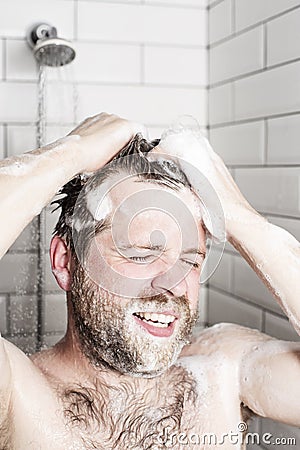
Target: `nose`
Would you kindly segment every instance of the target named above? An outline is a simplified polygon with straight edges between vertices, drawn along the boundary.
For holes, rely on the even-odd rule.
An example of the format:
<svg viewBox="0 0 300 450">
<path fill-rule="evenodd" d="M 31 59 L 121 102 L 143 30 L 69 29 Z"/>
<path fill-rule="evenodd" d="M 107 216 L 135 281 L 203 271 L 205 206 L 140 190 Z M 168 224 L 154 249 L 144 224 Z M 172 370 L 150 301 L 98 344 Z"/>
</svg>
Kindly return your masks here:
<svg viewBox="0 0 300 450">
<path fill-rule="evenodd" d="M 163 293 L 167 293 L 174 296 L 178 297 L 180 296 L 187 295 L 187 284 L 185 279 L 186 273 L 175 265 L 170 269 L 160 273 L 155 276 L 152 280 L 151 285 L 155 292 L 163 294 Z"/>
</svg>

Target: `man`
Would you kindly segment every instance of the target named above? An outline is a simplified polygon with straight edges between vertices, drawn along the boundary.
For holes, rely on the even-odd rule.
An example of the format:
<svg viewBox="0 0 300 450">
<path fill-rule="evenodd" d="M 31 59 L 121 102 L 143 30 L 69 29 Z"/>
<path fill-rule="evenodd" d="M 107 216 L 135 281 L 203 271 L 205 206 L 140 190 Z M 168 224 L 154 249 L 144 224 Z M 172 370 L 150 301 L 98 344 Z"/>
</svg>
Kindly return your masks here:
<svg viewBox="0 0 300 450">
<path fill-rule="evenodd" d="M 137 126 L 116 117 L 102 114 L 84 122 L 65 139 L 17 158 L 3 161 L 1 176 L 1 251 L 2 256 L 22 230 L 64 184 L 62 196 L 58 201 L 61 211 L 50 253 L 53 272 L 59 285 L 67 293 L 68 325 L 66 336 L 52 348 L 27 357 L 11 343 L 0 339 L 0 449 L 76 449 L 245 448 L 241 425 L 250 412 L 294 425 L 300 426 L 299 386 L 300 364 L 300 344 L 279 341 L 254 330 L 231 324 L 215 325 L 188 341 L 198 314 L 199 279 L 205 256 L 206 234 L 222 238 L 222 230 L 209 222 L 203 203 L 209 208 L 212 198 L 204 178 L 217 194 L 224 212 L 226 236 L 268 285 L 298 331 L 300 315 L 299 296 L 299 244 L 289 234 L 267 222 L 245 201 L 220 158 L 212 151 L 205 139 L 192 132 L 172 133 L 158 143 L 149 144 L 139 136 L 135 137 L 117 159 L 90 177 L 79 175 L 100 169 L 140 131 Z"/>
</svg>

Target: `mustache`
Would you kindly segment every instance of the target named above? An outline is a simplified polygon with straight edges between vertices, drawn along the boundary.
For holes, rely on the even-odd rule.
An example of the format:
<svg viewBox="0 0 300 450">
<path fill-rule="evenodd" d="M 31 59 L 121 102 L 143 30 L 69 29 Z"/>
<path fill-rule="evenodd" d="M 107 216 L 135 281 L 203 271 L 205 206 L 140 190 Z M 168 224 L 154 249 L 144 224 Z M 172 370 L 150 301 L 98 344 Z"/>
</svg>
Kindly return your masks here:
<svg viewBox="0 0 300 450">
<path fill-rule="evenodd" d="M 184 310 L 189 310 L 189 301 L 186 295 L 179 296 L 175 296 L 162 293 L 157 294 L 149 293 L 142 293 L 138 298 L 133 300 L 130 306 L 134 309 L 136 306 L 145 308 L 146 313 L 148 307 L 150 312 L 151 310 L 152 312 L 154 305 L 157 310 L 161 310 L 164 308 L 172 309 L 178 312 Z"/>
</svg>

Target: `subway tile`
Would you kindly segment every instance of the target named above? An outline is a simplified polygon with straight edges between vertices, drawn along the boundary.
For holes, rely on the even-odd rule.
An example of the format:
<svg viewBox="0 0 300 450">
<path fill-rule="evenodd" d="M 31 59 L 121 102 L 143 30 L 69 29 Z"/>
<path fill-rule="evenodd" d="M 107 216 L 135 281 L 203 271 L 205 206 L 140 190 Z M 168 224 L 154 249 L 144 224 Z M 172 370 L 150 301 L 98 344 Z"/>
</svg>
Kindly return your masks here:
<svg viewBox="0 0 300 450">
<path fill-rule="evenodd" d="M 299 58 L 300 50 L 300 29 L 299 25 L 300 21 L 300 9 L 297 9 L 268 23 L 267 28 L 267 39 L 268 44 L 267 49 L 267 61 L 268 65 L 276 64 L 297 58 Z"/>
<path fill-rule="evenodd" d="M 265 333 L 281 340 L 296 341 L 300 341 L 300 336 L 296 332 L 292 326 L 287 319 L 279 317 L 269 313 L 266 313 L 265 318 Z"/>
<path fill-rule="evenodd" d="M 44 328 L 45 332 L 64 332 L 66 328 L 67 318 L 67 314 L 65 294 L 45 294 L 45 319 Z"/>
<path fill-rule="evenodd" d="M 36 127 L 32 125 L 19 125 L 21 126 L 7 125 L 7 145 L 8 149 L 7 150 L 8 156 L 15 156 L 34 149 L 37 147 Z"/>
<path fill-rule="evenodd" d="M 245 299 L 250 301 L 257 306 L 261 306 L 270 310 L 284 315 L 284 313 L 276 302 L 273 296 L 256 274 L 243 258 L 237 256 L 233 258 L 233 293 Z"/>
<path fill-rule="evenodd" d="M 267 440 L 268 438 L 271 442 L 269 445 L 266 441 L 264 444 L 264 449 L 274 449 L 274 447 L 279 450 L 289 450 L 296 449 L 300 440 L 300 428 L 289 425 L 275 421 L 266 418 L 262 418 L 262 426 L 261 431 L 262 435 L 265 435 Z M 295 438 L 295 443 L 290 445 L 285 442 L 285 443 L 274 445 L 275 438 L 287 438 L 289 437 Z M 269 436 L 266 436 L 269 432 Z"/>
<path fill-rule="evenodd" d="M 0 261 L 0 292 L 4 293 L 8 292 L 15 293 L 19 295 L 28 292 L 32 292 L 36 289 L 37 277 L 37 261 L 35 255 L 25 254 L 6 254 Z"/>
<path fill-rule="evenodd" d="M 262 27 L 258 27 L 221 44 L 215 47 L 210 50 L 210 82 L 213 83 L 254 71 L 263 68 L 263 31 Z"/>
<path fill-rule="evenodd" d="M 5 44 L 5 40 L 4 42 L 1 38 L 0 40 L 0 80 L 4 77 L 2 76 L 6 74 L 2 73 L 4 72 L 5 66 L 3 64 L 3 48 Z"/>
<path fill-rule="evenodd" d="M 4 134 L 4 128 L 1 124 L 0 126 L 0 159 L 3 159 L 5 155 L 5 151 Z"/>
<path fill-rule="evenodd" d="M 226 122 L 232 120 L 233 116 L 232 112 L 233 102 L 232 90 L 233 88 L 232 84 L 227 84 L 222 86 L 209 89 L 209 122 L 213 124 L 218 123 Z"/>
<path fill-rule="evenodd" d="M 299 241 L 300 241 L 300 219 L 294 219 L 269 216 L 268 220 L 272 223 L 283 228 L 289 232 Z"/>
<path fill-rule="evenodd" d="M 199 315 L 198 324 L 203 325 L 207 323 L 207 319 L 208 297 L 208 289 L 206 285 L 202 285 L 200 286 L 199 299 Z"/>
<path fill-rule="evenodd" d="M 198 89 L 185 88 L 134 86 L 122 87 L 124 86 L 102 86 L 80 85 L 78 87 L 80 103 L 79 104 L 79 114 L 80 120 L 88 116 L 98 113 L 100 106 L 102 111 L 112 112 L 126 118 L 147 124 L 155 123 L 164 125 L 172 123 L 179 116 L 183 114 L 189 114 L 195 117 L 199 121 L 200 125 L 206 125 L 206 89 Z"/>
<path fill-rule="evenodd" d="M 235 82 L 235 119 L 247 119 L 253 117 L 258 117 L 285 113 L 300 110 L 300 85 L 299 81 L 300 73 L 300 61 L 283 67 L 275 68 Z"/>
<path fill-rule="evenodd" d="M 300 151 L 299 147 L 300 135 L 300 114 L 286 117 L 273 119 L 268 120 L 268 143 L 267 162 L 273 164 L 300 164 Z"/>
<path fill-rule="evenodd" d="M 140 46 L 136 45 L 110 44 L 83 42 L 78 42 L 76 45 L 76 58 L 73 64 L 75 82 L 89 81 L 100 82 L 115 82 L 124 83 L 133 82 L 141 82 L 141 53 Z"/>
<path fill-rule="evenodd" d="M 235 171 L 236 175 L 235 178 L 238 185 L 242 192 L 250 203 L 256 209 L 265 213 L 275 213 L 285 215 L 291 215 L 296 217 L 300 216 L 300 197 L 299 185 L 300 169 L 296 167 L 294 168 L 280 168 L 270 167 L 268 168 L 237 168 Z"/>
<path fill-rule="evenodd" d="M 38 228 L 37 227 L 37 219 L 34 219 L 22 232 L 11 246 L 9 250 L 10 251 L 18 251 L 22 252 L 31 251 L 37 249 L 38 242 L 37 237 Z"/>
<path fill-rule="evenodd" d="M 74 89 L 72 84 L 59 83 L 55 82 L 51 82 L 47 84 L 46 95 L 46 117 L 48 122 L 56 123 L 61 124 L 72 122 L 74 122 L 75 109 L 74 108 L 75 103 L 74 93 Z"/>
<path fill-rule="evenodd" d="M 264 125 L 262 121 L 258 122 L 253 122 L 245 124 L 229 126 L 212 129 L 210 131 L 210 141 L 213 148 L 223 159 L 226 164 L 259 164 L 263 163 L 264 153 Z"/>
<path fill-rule="evenodd" d="M 6 80 L 36 80 L 38 74 L 36 61 L 32 51 L 29 47 L 25 39 L 21 39 L 17 40 L 8 39 L 6 43 Z"/>
<path fill-rule="evenodd" d="M 247 0 L 238 0 L 235 7 L 236 15 L 236 27 L 238 31 L 252 25 L 269 18 L 275 15 L 283 12 L 290 8 L 295 6 L 299 6 L 299 0 L 263 0 L 265 1 L 257 0 L 251 0 L 251 3 Z"/>
<path fill-rule="evenodd" d="M 231 4 L 231 0 L 224 0 L 212 8 L 209 12 L 209 42 L 212 43 L 228 36 L 232 33 L 232 23 Z"/>
<path fill-rule="evenodd" d="M 147 83 L 180 84 L 202 85 L 203 86 L 207 84 L 207 49 L 178 48 L 166 47 L 146 46 L 144 55 L 145 63 L 145 82 Z"/>
<path fill-rule="evenodd" d="M 172 6 L 182 6 L 186 7 L 191 6 L 198 7 L 202 8 L 207 6 L 207 1 L 209 0 L 144 0 L 144 3 L 149 4 L 169 5 Z"/>
<path fill-rule="evenodd" d="M 28 356 L 36 352 L 36 349 L 37 339 L 36 335 L 30 335 L 29 337 L 26 333 L 26 335 L 12 336 L 7 336 L 6 338 L 9 342 L 13 343 L 16 346 Z"/>
<path fill-rule="evenodd" d="M 36 296 L 20 295 L 18 296 L 11 296 L 10 301 L 11 308 L 10 313 L 11 331 L 13 334 L 18 333 L 37 333 L 37 300 Z"/>
<path fill-rule="evenodd" d="M 260 309 L 235 299 L 228 295 L 217 292 L 210 288 L 209 290 L 208 313 L 208 319 L 209 325 L 222 322 L 236 323 L 250 328 L 261 329 L 262 317 L 262 313 Z"/>
<path fill-rule="evenodd" d="M 210 286 L 218 287 L 227 291 L 230 291 L 231 287 L 232 259 L 232 256 L 228 254 L 224 253 L 223 254 L 215 250 L 211 250 L 207 258 L 208 266 L 208 275 L 212 274 L 209 279 Z"/>
<path fill-rule="evenodd" d="M 0 105 L 0 121 L 6 122 L 15 121 L 35 121 L 37 113 L 37 89 L 36 84 L 24 83 L 18 83 L 0 82 L 0 96 L 1 100 Z"/>
<path fill-rule="evenodd" d="M 78 35 L 79 39 L 100 40 L 126 42 L 190 45 L 206 45 L 206 11 L 202 9 L 168 7 L 140 4 L 142 5 L 120 4 L 109 4 L 94 2 L 88 2 L 78 1 Z"/>
<path fill-rule="evenodd" d="M 73 2 L 66 0 L 53 0 L 48 2 L 36 0 L 29 0 L 25 2 L 14 0 L 5 1 L 5 5 L 1 4 L 0 25 L 1 35 L 9 37 L 25 37 L 27 31 L 33 24 L 45 21 L 45 23 L 50 23 L 58 29 L 58 33 L 60 37 L 69 38 L 73 38 L 74 8 Z"/>
<path fill-rule="evenodd" d="M 4 335 L 5 334 L 7 333 L 7 329 L 6 310 L 7 300 L 6 296 L 0 295 L 0 334 Z"/>
</svg>

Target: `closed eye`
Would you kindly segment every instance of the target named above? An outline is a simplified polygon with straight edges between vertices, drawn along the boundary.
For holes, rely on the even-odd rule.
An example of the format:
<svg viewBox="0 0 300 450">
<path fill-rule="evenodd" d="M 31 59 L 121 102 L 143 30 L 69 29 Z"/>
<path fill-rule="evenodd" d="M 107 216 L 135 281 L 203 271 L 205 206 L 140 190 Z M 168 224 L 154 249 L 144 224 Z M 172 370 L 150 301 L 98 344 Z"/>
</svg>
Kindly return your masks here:
<svg viewBox="0 0 300 450">
<path fill-rule="evenodd" d="M 152 255 L 147 255 L 145 256 L 127 256 L 127 260 L 128 259 L 132 261 L 144 263 L 149 263 L 153 261 L 154 260 L 154 256 Z"/>
<path fill-rule="evenodd" d="M 200 268 L 200 264 L 198 262 L 187 260 L 182 259 L 180 260 L 184 262 L 184 263 L 189 265 L 196 269 L 199 269 Z"/>
</svg>

